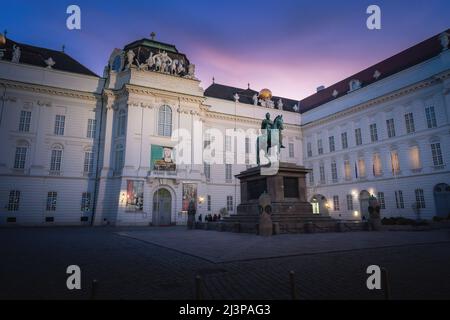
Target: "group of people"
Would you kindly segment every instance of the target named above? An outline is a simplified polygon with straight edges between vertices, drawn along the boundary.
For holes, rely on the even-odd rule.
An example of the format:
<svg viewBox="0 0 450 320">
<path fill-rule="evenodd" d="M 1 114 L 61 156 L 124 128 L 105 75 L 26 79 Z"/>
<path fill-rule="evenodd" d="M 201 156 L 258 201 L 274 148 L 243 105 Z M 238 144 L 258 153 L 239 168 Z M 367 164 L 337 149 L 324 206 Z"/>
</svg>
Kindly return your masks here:
<svg viewBox="0 0 450 320">
<path fill-rule="evenodd" d="M 207 214 L 204 219 L 206 223 L 207 222 L 215 222 L 220 220 L 221 219 L 221 215 L 219 214 L 213 214 L 215 215 Z M 201 222 L 203 222 L 203 217 L 201 213 L 198 217 L 198 221 Z"/>
</svg>

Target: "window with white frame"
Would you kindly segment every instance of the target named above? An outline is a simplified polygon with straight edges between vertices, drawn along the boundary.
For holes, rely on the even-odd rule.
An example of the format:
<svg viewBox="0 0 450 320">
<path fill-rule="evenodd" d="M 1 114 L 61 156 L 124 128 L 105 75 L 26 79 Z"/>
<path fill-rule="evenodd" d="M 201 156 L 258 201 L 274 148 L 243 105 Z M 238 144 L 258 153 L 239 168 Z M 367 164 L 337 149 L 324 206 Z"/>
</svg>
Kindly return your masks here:
<svg viewBox="0 0 450 320">
<path fill-rule="evenodd" d="M 349 195 L 346 195 L 347 209 L 349 211 L 353 211 L 354 206 L 353 205 L 353 196 L 351 194 L 347 194 Z"/>
<path fill-rule="evenodd" d="M 337 183 L 338 181 L 337 166 L 335 161 L 332 161 L 331 163 L 331 167 L 332 181 L 333 183 Z"/>
<path fill-rule="evenodd" d="M 321 184 L 325 184 L 326 180 L 325 175 L 325 170 L 324 165 L 322 162 L 319 167 L 320 178 L 320 182 Z"/>
<path fill-rule="evenodd" d="M 207 211 L 211 211 L 212 206 L 212 202 L 211 195 L 207 195 Z"/>
<path fill-rule="evenodd" d="M 378 136 L 376 123 L 372 123 L 374 124 L 370 124 L 370 130 L 371 142 L 375 142 L 378 141 Z"/>
<path fill-rule="evenodd" d="M 356 129 L 355 130 L 355 142 L 357 146 L 361 145 L 362 143 L 362 139 L 361 130 L 362 129 L 358 128 Z"/>
<path fill-rule="evenodd" d="M 311 142 L 308 142 L 307 145 L 307 155 L 308 157 L 312 157 L 312 146 Z"/>
<path fill-rule="evenodd" d="M 405 123 L 407 134 L 413 133 L 415 132 L 415 128 L 414 121 L 413 113 L 407 113 L 404 115 L 405 119 Z"/>
<path fill-rule="evenodd" d="M 424 193 L 423 189 L 416 189 L 415 192 L 416 204 L 417 208 L 422 209 L 422 208 L 426 208 L 425 202 Z"/>
<path fill-rule="evenodd" d="M 333 210 L 336 211 L 340 211 L 339 196 L 335 195 L 333 197 Z"/>
<path fill-rule="evenodd" d="M 343 132 L 342 134 L 341 132 L 341 139 L 342 145 L 342 149 L 347 149 L 348 147 L 348 143 L 347 132 Z"/>
<path fill-rule="evenodd" d="M 234 210 L 233 200 L 233 196 L 227 196 L 227 211 L 229 212 L 233 212 Z"/>
<path fill-rule="evenodd" d="M 427 123 L 427 127 L 429 128 L 433 128 L 437 127 L 436 117 L 435 112 L 434 106 L 430 106 L 425 109 Z"/>
<path fill-rule="evenodd" d="M 8 203 L 7 210 L 10 211 L 17 211 L 19 210 L 20 198 L 20 191 L 16 190 L 11 190 L 9 193 Z"/>
<path fill-rule="evenodd" d="M 421 164 L 419 148 L 418 146 L 411 146 L 409 149 L 410 166 L 412 170 L 417 170 L 421 168 Z"/>
<path fill-rule="evenodd" d="M 115 152 L 114 171 L 114 172 L 116 175 L 121 173 L 124 165 L 124 150 L 123 145 L 120 144 L 116 146 Z"/>
<path fill-rule="evenodd" d="M 377 197 L 378 195 L 378 200 L 380 205 L 380 209 L 386 209 L 385 199 L 384 192 L 378 192 Z"/>
<path fill-rule="evenodd" d="M 290 143 L 288 144 L 289 152 L 289 156 L 290 158 L 294 158 L 295 157 L 294 148 L 294 143 Z"/>
<path fill-rule="evenodd" d="M 322 139 L 318 139 L 317 141 L 318 153 L 320 155 L 324 154 L 323 153 L 323 148 Z"/>
<path fill-rule="evenodd" d="M 31 117 L 31 111 L 22 110 L 20 114 L 19 129 L 19 131 L 24 132 L 28 132 L 30 131 Z"/>
<path fill-rule="evenodd" d="M 84 192 L 82 193 L 81 206 L 81 212 L 89 212 L 91 209 L 91 193 L 89 192 Z"/>
<path fill-rule="evenodd" d="M 395 195 L 396 205 L 397 209 L 403 209 L 404 207 L 404 203 L 403 194 L 401 190 L 397 190 L 396 192 L 395 190 Z"/>
<path fill-rule="evenodd" d="M 16 148 L 14 162 L 14 169 L 24 169 L 25 167 L 27 151 L 28 148 L 25 146 L 19 146 L 17 147 Z"/>
<path fill-rule="evenodd" d="M 160 136 L 164 136 L 169 137 L 172 135 L 172 110 L 168 105 L 164 105 L 159 108 L 158 127 L 158 133 Z"/>
<path fill-rule="evenodd" d="M 124 136 L 125 136 L 126 131 L 127 115 L 126 111 L 122 109 L 120 111 L 119 109 L 117 124 L 117 136 L 121 137 Z"/>
<path fill-rule="evenodd" d="M 63 115 L 56 115 L 55 118 L 54 134 L 57 135 L 64 135 L 65 127 L 65 116 Z"/>
<path fill-rule="evenodd" d="M 57 197 L 57 192 L 53 191 L 49 191 L 51 192 L 48 192 L 47 197 L 46 207 L 46 211 L 56 211 Z"/>
<path fill-rule="evenodd" d="M 50 168 L 50 172 L 53 173 L 58 173 L 61 171 L 61 167 L 63 150 L 62 146 L 58 145 L 57 145 L 53 147 L 51 151 Z"/>
<path fill-rule="evenodd" d="M 225 164 L 225 178 L 227 183 L 233 182 L 232 181 L 232 164 Z"/>
<path fill-rule="evenodd" d="M 387 131 L 389 139 L 390 138 L 395 137 L 395 128 L 394 119 L 390 119 L 386 120 Z"/>
<path fill-rule="evenodd" d="M 379 153 L 375 153 L 373 156 L 373 175 L 377 177 L 381 176 L 382 174 L 382 166 L 381 157 Z"/>
<path fill-rule="evenodd" d="M 88 119 L 87 134 L 86 133 L 87 138 L 95 138 L 96 126 L 96 119 Z"/>
<path fill-rule="evenodd" d="M 329 148 L 330 152 L 334 152 L 335 150 L 335 141 L 334 136 L 330 136 L 329 139 Z"/>
<path fill-rule="evenodd" d="M 92 150 L 86 150 L 84 154 L 84 163 L 83 170 L 84 174 L 91 174 L 93 173 L 94 165 L 94 154 Z"/>
<path fill-rule="evenodd" d="M 431 146 L 432 155 L 433 163 L 434 166 L 441 166 L 444 164 L 442 155 L 440 143 L 438 142 L 434 143 L 432 143 Z"/>
<path fill-rule="evenodd" d="M 225 137 L 225 151 L 228 152 L 232 152 L 232 140 L 231 136 L 227 135 Z"/>
</svg>

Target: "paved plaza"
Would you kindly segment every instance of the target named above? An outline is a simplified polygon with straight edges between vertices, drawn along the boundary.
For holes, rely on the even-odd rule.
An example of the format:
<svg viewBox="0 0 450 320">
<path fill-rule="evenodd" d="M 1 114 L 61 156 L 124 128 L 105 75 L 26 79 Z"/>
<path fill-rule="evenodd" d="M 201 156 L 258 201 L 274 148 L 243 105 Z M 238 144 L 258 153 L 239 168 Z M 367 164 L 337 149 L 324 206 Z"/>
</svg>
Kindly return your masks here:
<svg viewBox="0 0 450 320">
<path fill-rule="evenodd" d="M 311 234 L 290 234 L 264 238 L 248 234 L 224 233 L 212 231 L 194 230 L 189 231 L 181 227 L 153 228 L 9 228 L 0 229 L 0 252 L 2 259 L 0 266 L 0 299 L 89 299 L 92 279 L 99 282 L 96 299 L 195 299 L 194 278 L 200 274 L 203 280 L 203 294 L 205 299 L 290 299 L 289 271 L 293 270 L 297 274 L 295 279 L 299 299 L 383 299 L 382 291 L 369 291 L 366 287 L 366 267 L 374 264 L 386 268 L 389 274 L 392 299 L 450 299 L 450 230 L 418 231 L 397 231 Z M 70 265 L 79 265 L 82 273 L 82 290 L 69 291 L 66 287 L 66 268 Z"/>
</svg>

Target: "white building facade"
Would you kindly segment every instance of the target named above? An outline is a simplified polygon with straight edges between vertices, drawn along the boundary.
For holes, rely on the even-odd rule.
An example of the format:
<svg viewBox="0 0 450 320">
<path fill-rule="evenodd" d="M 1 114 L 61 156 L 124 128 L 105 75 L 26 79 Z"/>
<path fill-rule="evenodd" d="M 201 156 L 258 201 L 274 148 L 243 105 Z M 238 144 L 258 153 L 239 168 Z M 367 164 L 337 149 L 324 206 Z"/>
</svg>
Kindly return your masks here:
<svg viewBox="0 0 450 320">
<path fill-rule="evenodd" d="M 284 120 L 282 160 L 314 169 L 310 175 L 308 195 L 315 212 L 343 219 L 360 219 L 368 215 L 364 210 L 369 195 L 374 194 L 382 203 L 382 216 L 412 216 L 418 213 L 427 219 L 449 213 L 450 109 L 450 54 L 442 37 L 432 37 L 427 43 L 433 43 L 430 48 L 410 48 L 426 53 L 426 57 L 397 69 L 384 62 L 301 101 L 261 95 L 269 90 L 240 89 L 214 83 L 204 91 L 195 76 L 195 67 L 175 46 L 148 39 L 136 41 L 113 51 L 103 77 L 98 77 L 64 53 L 25 45 L 5 39 L 0 67 L 1 112 L 0 128 L 3 150 L 0 156 L 0 225 L 169 225 L 186 223 L 188 204 L 194 200 L 198 216 L 233 214 L 240 201 L 239 181 L 233 176 L 255 164 L 256 136 L 267 111 L 272 119 L 281 114 Z M 218 163 L 208 164 L 207 155 L 212 156 Z M 367 72 L 374 76 L 368 81 Z"/>
</svg>

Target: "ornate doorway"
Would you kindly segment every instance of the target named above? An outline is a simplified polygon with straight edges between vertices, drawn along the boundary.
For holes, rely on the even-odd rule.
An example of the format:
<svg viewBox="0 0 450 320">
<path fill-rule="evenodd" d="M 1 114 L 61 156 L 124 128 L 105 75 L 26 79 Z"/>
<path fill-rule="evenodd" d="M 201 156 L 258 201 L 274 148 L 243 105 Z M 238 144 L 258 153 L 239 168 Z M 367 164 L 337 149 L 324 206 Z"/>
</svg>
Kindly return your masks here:
<svg viewBox="0 0 450 320">
<path fill-rule="evenodd" d="M 313 212 L 313 214 L 318 214 L 327 215 L 329 214 L 327 206 L 327 201 L 326 197 L 320 194 L 316 194 L 311 198 L 310 202 L 312 206 Z"/>
<path fill-rule="evenodd" d="M 368 191 L 364 190 L 360 193 L 359 197 L 361 214 L 361 219 L 364 220 L 368 220 L 369 218 L 369 209 L 368 211 L 369 205 L 369 201 L 370 195 Z"/>
<path fill-rule="evenodd" d="M 171 209 L 172 197 L 169 191 L 165 187 L 157 190 L 154 194 L 153 199 L 153 205 L 152 224 L 156 226 L 166 226 L 171 224 Z"/>
<path fill-rule="evenodd" d="M 448 184 L 443 183 L 436 185 L 434 188 L 434 197 L 436 209 L 436 213 L 435 211 L 436 216 L 445 217 L 449 216 L 450 214 L 450 187 Z"/>
</svg>

